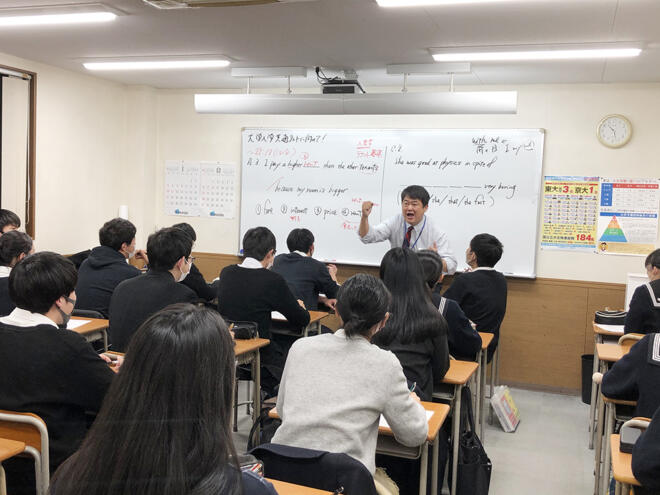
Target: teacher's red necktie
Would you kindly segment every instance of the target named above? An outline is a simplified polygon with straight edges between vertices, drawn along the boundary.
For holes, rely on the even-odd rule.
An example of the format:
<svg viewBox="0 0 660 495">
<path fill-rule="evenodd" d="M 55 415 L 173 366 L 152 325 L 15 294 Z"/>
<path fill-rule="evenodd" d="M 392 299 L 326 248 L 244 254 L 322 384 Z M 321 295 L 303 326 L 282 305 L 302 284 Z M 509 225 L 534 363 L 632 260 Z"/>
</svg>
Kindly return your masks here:
<svg viewBox="0 0 660 495">
<path fill-rule="evenodd" d="M 415 227 L 411 226 L 407 229 L 403 242 L 402 247 L 405 248 L 409 248 L 412 234 L 412 232 L 414 228 Z"/>
</svg>

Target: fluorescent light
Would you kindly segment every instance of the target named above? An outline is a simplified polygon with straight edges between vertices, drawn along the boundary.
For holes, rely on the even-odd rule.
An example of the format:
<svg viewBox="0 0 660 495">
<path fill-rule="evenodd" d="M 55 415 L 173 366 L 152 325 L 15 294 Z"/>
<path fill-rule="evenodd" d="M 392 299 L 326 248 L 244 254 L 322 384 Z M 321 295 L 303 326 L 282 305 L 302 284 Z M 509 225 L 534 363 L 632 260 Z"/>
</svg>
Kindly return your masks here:
<svg viewBox="0 0 660 495">
<path fill-rule="evenodd" d="M 227 67 L 230 63 L 228 60 L 163 60 L 159 61 L 127 61 L 105 62 L 94 62 L 82 63 L 86 69 L 94 71 L 110 71 L 133 70 L 152 70 L 175 69 L 194 69 L 217 68 Z"/>
<path fill-rule="evenodd" d="M 455 5 L 485 3 L 494 3 L 498 2 L 501 3 L 505 1 L 512 1 L 510 0 L 376 0 L 380 7 L 409 7 L 432 6 Z"/>
<path fill-rule="evenodd" d="M 641 48 L 634 47 L 627 47 L 625 48 L 594 48 L 545 50 L 541 49 L 529 50 L 518 50 L 498 51 L 485 49 L 485 51 L 472 51 L 472 49 L 442 53 L 433 53 L 434 60 L 438 62 L 453 62 L 510 61 L 551 60 L 590 59 L 617 58 L 632 57 L 638 56 L 641 52 Z"/>
<path fill-rule="evenodd" d="M 260 67 L 258 68 L 232 68 L 231 73 L 232 77 L 254 77 L 259 78 L 263 77 L 267 78 L 272 77 L 307 77 L 307 67 Z"/>
<path fill-rule="evenodd" d="M 0 16 L 0 26 L 22 26 L 45 25 L 70 24 L 108 22 L 115 19 L 117 15 L 111 12 L 82 12 L 80 13 L 54 14 L 38 15 L 4 16 Z"/>
<path fill-rule="evenodd" d="M 455 92 L 433 93 L 331 94 L 195 94 L 195 110 L 199 113 L 226 114 L 291 115 L 381 115 L 408 114 L 515 114 L 517 110 L 517 93 L 513 91 L 499 91 L 495 92 Z"/>
</svg>

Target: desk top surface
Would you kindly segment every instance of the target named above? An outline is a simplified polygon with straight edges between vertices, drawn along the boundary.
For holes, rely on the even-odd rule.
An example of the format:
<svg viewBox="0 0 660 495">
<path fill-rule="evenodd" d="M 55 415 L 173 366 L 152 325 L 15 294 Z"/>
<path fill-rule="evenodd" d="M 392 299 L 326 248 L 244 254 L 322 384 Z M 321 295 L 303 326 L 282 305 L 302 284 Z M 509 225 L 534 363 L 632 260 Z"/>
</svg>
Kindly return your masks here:
<svg viewBox="0 0 660 495">
<path fill-rule="evenodd" d="M 478 332 L 480 336 L 482 341 L 482 345 L 481 348 L 482 350 L 486 350 L 486 349 L 493 339 L 494 338 L 494 334 L 485 332 Z"/>
<path fill-rule="evenodd" d="M 596 351 L 599 359 L 603 361 L 610 362 L 615 362 L 621 359 L 630 350 L 630 346 L 622 346 L 618 344 L 596 344 Z"/>
<path fill-rule="evenodd" d="M 23 452 L 25 449 L 25 442 L 16 441 L 2 438 L 0 440 L 0 462 L 8 459 L 18 454 Z"/>
<path fill-rule="evenodd" d="M 234 349 L 236 357 L 246 353 L 251 352 L 266 346 L 271 342 L 267 339 L 259 338 L 253 338 L 251 339 L 234 339 L 235 345 Z"/>
<path fill-rule="evenodd" d="M 311 324 L 321 320 L 331 314 L 323 311 L 308 311 L 310 316 L 310 320 L 309 324 Z M 277 321 L 287 321 L 285 317 L 280 313 L 274 310 L 271 314 L 271 319 Z"/>
<path fill-rule="evenodd" d="M 72 317 L 71 320 L 89 320 L 89 322 L 71 330 L 78 333 L 83 334 L 91 333 L 97 331 L 109 328 L 109 319 L 102 319 L 79 317 Z"/>
<path fill-rule="evenodd" d="M 450 366 L 442 381 L 442 383 L 453 385 L 462 385 L 466 384 L 477 369 L 479 365 L 475 362 L 455 360 L 451 359 L 450 362 Z"/>
<path fill-rule="evenodd" d="M 332 492 L 325 491 L 281 481 L 268 478 L 265 479 L 272 483 L 276 490 L 279 495 L 331 495 Z"/>
<path fill-rule="evenodd" d="M 619 451 L 620 441 L 620 435 L 616 434 L 612 434 L 610 437 L 611 447 L 611 455 L 613 475 L 616 480 L 623 483 L 636 486 L 641 486 L 634 476 L 631 469 L 632 454 L 624 453 Z"/>
</svg>

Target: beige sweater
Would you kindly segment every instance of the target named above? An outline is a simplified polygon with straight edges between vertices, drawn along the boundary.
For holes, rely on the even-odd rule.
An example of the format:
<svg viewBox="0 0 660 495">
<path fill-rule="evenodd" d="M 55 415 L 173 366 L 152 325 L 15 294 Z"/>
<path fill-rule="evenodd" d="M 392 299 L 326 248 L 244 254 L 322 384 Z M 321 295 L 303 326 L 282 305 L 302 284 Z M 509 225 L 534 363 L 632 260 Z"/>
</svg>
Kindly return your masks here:
<svg viewBox="0 0 660 495">
<path fill-rule="evenodd" d="M 405 376 L 396 356 L 371 344 L 362 337 L 347 338 L 343 330 L 334 333 L 300 339 L 291 347 L 284 370 L 277 401 L 277 409 L 283 422 L 271 442 L 292 446 L 347 454 L 363 463 L 371 473 L 375 473 L 375 453 L 379 419 L 381 413 L 386 418 L 397 440 L 407 446 L 417 446 L 425 441 L 428 427 L 424 408 L 410 397 Z"/>
</svg>

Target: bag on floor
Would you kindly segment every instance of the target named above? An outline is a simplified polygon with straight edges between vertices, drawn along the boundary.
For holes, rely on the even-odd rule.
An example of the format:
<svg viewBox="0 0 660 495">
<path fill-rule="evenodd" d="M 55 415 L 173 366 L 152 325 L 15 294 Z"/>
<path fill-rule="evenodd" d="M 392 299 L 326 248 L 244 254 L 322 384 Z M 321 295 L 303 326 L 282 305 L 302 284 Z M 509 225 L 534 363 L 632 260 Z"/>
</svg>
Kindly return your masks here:
<svg viewBox="0 0 660 495">
<path fill-rule="evenodd" d="M 497 416 L 502 427 L 505 432 L 511 432 L 515 431 L 520 421 L 520 413 L 507 386 L 497 386 L 491 399 L 491 405 Z"/>
<path fill-rule="evenodd" d="M 248 436 L 247 450 L 249 451 L 259 445 L 270 443 L 272 438 L 282 422 L 280 419 L 269 418 L 268 412 L 275 407 L 276 399 L 275 397 L 261 403 L 261 411 L 258 417 L 252 426 Z"/>
<path fill-rule="evenodd" d="M 461 422 L 462 427 L 459 439 L 457 473 L 456 495 L 488 495 L 489 487 L 492 469 L 492 464 L 485 451 L 475 429 L 471 395 L 469 387 L 465 386 L 462 393 L 461 406 L 462 415 Z M 450 457 L 448 466 L 449 472 L 449 482 L 451 487 L 451 471 L 452 453 L 450 449 Z"/>
</svg>

